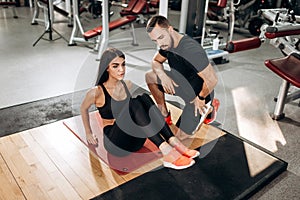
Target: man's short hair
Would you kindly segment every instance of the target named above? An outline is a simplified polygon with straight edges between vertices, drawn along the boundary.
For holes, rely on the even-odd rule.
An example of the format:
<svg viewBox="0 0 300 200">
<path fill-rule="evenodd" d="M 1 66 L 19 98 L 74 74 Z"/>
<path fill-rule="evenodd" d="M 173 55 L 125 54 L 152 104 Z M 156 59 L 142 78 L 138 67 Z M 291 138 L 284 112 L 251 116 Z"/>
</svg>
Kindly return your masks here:
<svg viewBox="0 0 300 200">
<path fill-rule="evenodd" d="M 148 21 L 146 28 L 147 33 L 150 33 L 156 25 L 156 24 L 161 27 L 163 28 L 167 28 L 171 25 L 170 24 L 167 18 L 163 16 L 159 15 L 158 15 L 151 17 Z"/>
</svg>

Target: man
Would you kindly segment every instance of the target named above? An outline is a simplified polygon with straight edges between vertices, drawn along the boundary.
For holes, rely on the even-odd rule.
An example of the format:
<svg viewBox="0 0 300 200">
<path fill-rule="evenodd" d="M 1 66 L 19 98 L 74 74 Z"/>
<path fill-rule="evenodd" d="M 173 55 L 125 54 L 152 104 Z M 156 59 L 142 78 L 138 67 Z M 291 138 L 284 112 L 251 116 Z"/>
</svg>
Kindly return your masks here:
<svg viewBox="0 0 300 200">
<path fill-rule="evenodd" d="M 166 105 L 164 93 L 181 97 L 185 102 L 182 114 L 175 125 L 181 129 L 178 129 L 189 135 L 195 133 L 201 124 L 199 124 L 201 116 L 207 117 L 204 122 L 204 123 L 208 124 L 214 121 L 216 117 L 216 112 L 220 103 L 217 99 L 213 99 L 213 90 L 217 83 L 217 76 L 211 64 L 210 64 L 206 53 L 199 43 L 188 36 L 179 33 L 173 29 L 169 22 L 165 17 L 157 15 L 148 20 L 146 29 L 149 36 L 160 48 L 152 60 L 152 71 L 146 73 L 146 81 L 150 91 L 154 98 L 160 111 L 161 111 L 167 122 L 170 126 L 172 124 L 171 117 Z M 163 64 L 167 60 L 171 70 L 169 71 L 165 70 Z M 211 101 L 212 103 L 213 109 L 209 109 Z"/>
</svg>

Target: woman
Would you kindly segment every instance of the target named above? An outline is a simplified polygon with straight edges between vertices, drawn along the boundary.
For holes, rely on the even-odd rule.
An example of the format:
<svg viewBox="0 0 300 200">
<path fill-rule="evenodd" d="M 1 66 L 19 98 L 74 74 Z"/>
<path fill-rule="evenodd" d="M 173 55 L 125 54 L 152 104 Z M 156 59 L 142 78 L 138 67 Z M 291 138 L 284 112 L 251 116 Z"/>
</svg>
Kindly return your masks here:
<svg viewBox="0 0 300 200">
<path fill-rule="evenodd" d="M 199 156 L 199 152 L 195 150 L 191 150 L 186 147 L 174 136 L 169 127 L 165 122 L 163 117 L 150 97 L 146 94 L 133 98 L 129 92 L 132 87 L 132 82 L 123 80 L 125 73 L 125 56 L 120 50 L 113 48 L 108 48 L 101 56 L 99 68 L 99 75 L 97 85 L 88 91 L 81 105 L 81 113 L 87 140 L 89 144 L 97 145 L 98 141 L 93 134 L 90 126 L 88 110 L 92 104 L 96 106 L 103 120 L 104 146 L 109 153 L 118 156 L 125 156 L 142 148 L 147 138 L 151 140 L 161 151 L 163 156 L 163 166 L 176 169 L 183 169 L 191 166 L 196 162 L 192 159 Z"/>
</svg>

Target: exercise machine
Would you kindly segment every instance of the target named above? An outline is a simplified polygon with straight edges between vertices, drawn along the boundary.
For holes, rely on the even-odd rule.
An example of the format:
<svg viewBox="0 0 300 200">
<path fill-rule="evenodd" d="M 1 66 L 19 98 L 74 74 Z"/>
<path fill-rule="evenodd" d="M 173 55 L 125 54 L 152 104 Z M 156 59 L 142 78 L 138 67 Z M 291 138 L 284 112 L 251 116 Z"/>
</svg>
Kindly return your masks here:
<svg viewBox="0 0 300 200">
<path fill-rule="evenodd" d="M 5 1 L 0 1 L 0 6 L 5 7 L 3 8 L 7 8 L 11 7 L 12 8 L 13 16 L 14 18 L 18 18 L 18 15 L 17 17 L 15 6 L 16 8 L 16 1 L 12 0 L 14 1 L 8 0 L 3 0 Z"/>
<path fill-rule="evenodd" d="M 281 50 L 284 56 L 283 58 L 279 58 L 269 59 L 265 61 L 265 64 L 269 69 L 282 78 L 282 83 L 277 96 L 273 99 L 277 102 L 274 111 L 271 115 L 273 119 L 278 120 L 282 119 L 285 115 L 283 111 L 285 104 L 300 98 L 300 36 L 300 17 L 294 14 L 293 10 L 284 8 L 282 9 L 261 9 L 262 16 L 274 23 L 271 25 L 265 24 L 261 26 L 261 32 L 260 36 L 236 41 L 228 41 L 227 50 L 232 53 L 260 47 L 261 43 L 268 41 L 275 47 Z"/>
<path fill-rule="evenodd" d="M 72 19 L 71 4 L 71 0 L 34 0 L 34 12 L 33 17 L 31 23 L 33 25 L 37 25 L 39 21 L 40 22 L 44 23 L 48 23 L 47 10 L 48 8 L 50 11 L 50 18 L 52 23 L 54 23 L 67 22 L 69 27 L 73 26 L 72 25 Z M 67 18 L 67 20 L 55 20 L 55 16 L 54 11 L 61 14 L 63 16 Z M 42 9 L 44 14 L 44 18 L 39 18 L 40 10 L 41 9 Z M 64 7 L 59 5 L 64 4 Z"/>
<path fill-rule="evenodd" d="M 61 34 L 52 27 L 53 23 L 52 24 L 51 14 L 51 10 L 50 8 L 52 4 L 52 0 L 48 0 L 47 4 L 47 8 L 45 8 L 46 13 L 44 13 L 45 15 L 45 30 L 43 34 L 33 43 L 33 47 L 34 46 L 42 39 L 50 41 L 54 41 L 59 39 L 61 38 L 68 42 Z M 53 32 L 54 32 L 60 37 L 53 39 L 53 38 Z M 49 37 L 49 39 L 45 39 L 44 36 L 44 35 L 48 33 Z"/>
<path fill-rule="evenodd" d="M 100 46 L 107 43 L 108 41 L 102 42 L 108 37 L 106 31 L 112 31 L 116 29 L 120 28 L 126 25 L 130 25 L 131 29 L 131 33 L 132 37 L 130 38 L 123 38 L 109 41 L 111 43 L 115 42 L 119 42 L 132 41 L 132 45 L 137 45 L 136 36 L 134 30 L 134 23 L 138 18 L 138 14 L 142 13 L 142 10 L 147 3 L 147 0 L 140 0 L 134 5 L 132 10 L 133 14 L 124 16 L 111 21 L 109 19 L 109 6 L 107 0 L 102 0 L 102 25 L 93 28 L 89 30 L 85 31 L 82 26 L 79 17 L 78 9 L 78 5 L 75 1 L 73 4 L 73 11 L 74 15 L 73 22 L 74 25 L 69 42 L 69 46 L 76 45 L 76 42 L 89 43 L 94 44 L 94 51 L 99 51 L 99 55 L 104 47 Z"/>
<path fill-rule="evenodd" d="M 206 51 L 209 59 L 214 60 L 216 64 L 219 64 L 228 62 L 228 52 L 221 49 L 227 45 L 224 43 L 223 38 L 219 34 L 219 32 L 207 31 L 206 26 L 206 19 L 209 1 L 209 0 L 204 1 L 202 0 L 191 0 L 189 1 L 182 1 L 181 10 L 181 15 L 180 19 L 179 32 L 184 33 L 188 35 L 194 39 L 199 42 Z M 217 43 L 217 48 L 213 48 L 213 39 L 221 39 Z M 219 0 L 220 6 L 223 6 L 223 4 L 226 4 L 227 0 Z"/>
</svg>

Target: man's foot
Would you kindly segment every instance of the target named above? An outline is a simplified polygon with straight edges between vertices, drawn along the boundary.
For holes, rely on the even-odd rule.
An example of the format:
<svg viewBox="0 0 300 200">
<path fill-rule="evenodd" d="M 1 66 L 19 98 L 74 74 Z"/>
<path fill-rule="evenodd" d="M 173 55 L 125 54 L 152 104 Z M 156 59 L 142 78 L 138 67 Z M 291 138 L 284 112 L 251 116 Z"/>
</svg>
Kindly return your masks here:
<svg viewBox="0 0 300 200">
<path fill-rule="evenodd" d="M 172 125 L 172 121 L 170 111 L 169 111 L 167 116 L 165 117 L 165 121 L 168 125 Z"/>
<path fill-rule="evenodd" d="M 175 169 L 178 170 L 187 168 L 195 164 L 195 161 L 193 159 L 180 154 L 174 147 L 171 152 L 168 153 L 168 155 L 164 156 L 163 162 L 163 166 L 169 168 Z"/>
<path fill-rule="evenodd" d="M 215 121 L 217 116 L 217 112 L 219 108 L 220 105 L 220 101 L 218 99 L 214 99 L 212 103 L 213 111 L 212 110 L 211 116 L 210 118 L 206 118 L 204 121 L 205 124 L 210 124 Z"/>
</svg>

